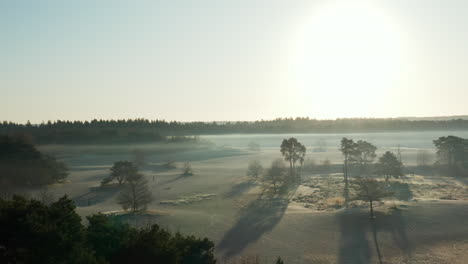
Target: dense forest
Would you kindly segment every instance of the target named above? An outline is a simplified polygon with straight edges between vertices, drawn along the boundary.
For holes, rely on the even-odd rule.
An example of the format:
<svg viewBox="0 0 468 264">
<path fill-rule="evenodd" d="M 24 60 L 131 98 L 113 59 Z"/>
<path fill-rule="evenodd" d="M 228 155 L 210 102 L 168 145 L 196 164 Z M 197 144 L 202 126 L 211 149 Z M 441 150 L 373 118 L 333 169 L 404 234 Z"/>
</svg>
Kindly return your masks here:
<svg viewBox="0 0 468 264">
<path fill-rule="evenodd" d="M 468 129 L 468 120 L 463 119 L 441 120 L 415 120 L 396 118 L 398 119 L 377 119 L 359 118 L 328 120 L 319 120 L 299 117 L 297 118 L 280 118 L 273 120 L 226 122 L 182 122 L 158 120 L 138 119 L 75 121 L 50 121 L 39 124 L 21 124 L 5 121 L 0 124 L 0 135 L 19 135 L 29 139 L 36 144 L 61 143 L 114 143 L 123 142 L 180 141 L 185 138 L 166 138 L 172 136 L 248 133 L 334 133 L 412 131 L 445 130 L 463 130 Z"/>
</svg>

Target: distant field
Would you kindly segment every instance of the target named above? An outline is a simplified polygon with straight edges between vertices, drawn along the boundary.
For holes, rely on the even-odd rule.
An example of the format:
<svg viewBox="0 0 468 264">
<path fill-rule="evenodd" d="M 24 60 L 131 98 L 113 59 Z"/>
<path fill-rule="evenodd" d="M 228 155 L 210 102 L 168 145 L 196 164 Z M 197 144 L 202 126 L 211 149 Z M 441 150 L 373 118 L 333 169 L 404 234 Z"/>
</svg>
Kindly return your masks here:
<svg viewBox="0 0 468 264">
<path fill-rule="evenodd" d="M 368 219 L 366 208 L 361 208 L 317 211 L 315 207 L 306 208 L 307 202 L 295 198 L 307 194 L 314 198 L 321 196 L 329 184 L 330 179 L 336 180 L 338 193 L 341 176 L 303 174 L 303 185 L 297 186 L 284 196 L 274 196 L 263 192 L 260 184 L 250 182 L 245 173 L 249 160 L 258 159 L 266 167 L 276 158 L 280 158 L 279 145 L 284 137 L 295 136 L 308 147 L 308 158 L 318 161 L 329 159 L 334 163 L 341 163 L 341 156 L 338 151 L 339 141 L 342 137 L 367 140 L 379 147 L 379 153 L 385 150 L 394 150 L 401 145 L 403 163 L 414 164 L 415 153 L 421 148 L 434 152 L 432 140 L 440 136 L 451 135 L 468 137 L 468 132 L 444 132 L 351 134 L 239 135 L 205 136 L 200 138 L 212 142 L 199 145 L 143 144 L 103 146 L 63 146 L 55 145 L 41 146 L 41 150 L 58 155 L 70 166 L 71 173 L 66 183 L 49 186 L 49 190 L 58 195 L 68 194 L 77 204 L 79 213 L 83 216 L 98 212 L 120 211 L 115 199 L 119 190 L 115 188 L 99 188 L 100 180 L 108 175 L 111 164 L 119 160 L 131 160 L 133 150 L 138 149 L 146 153 L 148 164 L 142 170 L 148 180 L 155 199 L 150 206 L 151 214 L 123 219 L 135 225 L 146 225 L 154 222 L 172 230 L 211 238 L 217 243 L 216 253 L 220 260 L 235 259 L 239 256 L 257 255 L 271 263 L 276 256 L 281 255 L 287 263 L 378 263 L 375 240 L 376 237 L 383 263 L 462 263 L 468 256 L 468 206 L 466 185 L 462 181 L 436 176 L 426 177 L 418 175 L 412 176 L 410 184 L 413 197 L 407 201 L 387 201 L 385 205 L 378 207 L 378 216 L 374 227 Z M 440 199 L 445 189 L 439 186 L 456 187 L 457 200 L 449 201 Z M 182 176 L 180 167 L 185 160 L 191 162 L 195 176 Z M 180 168 L 166 169 L 162 164 L 173 159 Z M 249 150 L 248 145 L 251 141 L 260 145 L 260 151 Z M 325 152 L 312 151 L 324 142 Z M 391 209 L 395 204 L 398 209 Z"/>
</svg>

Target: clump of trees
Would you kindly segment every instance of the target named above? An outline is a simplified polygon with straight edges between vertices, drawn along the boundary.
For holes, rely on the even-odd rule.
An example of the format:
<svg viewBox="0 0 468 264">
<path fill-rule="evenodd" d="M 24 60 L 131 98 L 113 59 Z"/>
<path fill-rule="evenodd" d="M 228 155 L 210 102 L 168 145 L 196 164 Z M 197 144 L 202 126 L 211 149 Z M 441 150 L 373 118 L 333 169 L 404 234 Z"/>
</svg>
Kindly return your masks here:
<svg viewBox="0 0 468 264">
<path fill-rule="evenodd" d="M 3 187 L 8 186 L 37 186 L 49 184 L 64 180 L 68 175 L 68 169 L 64 163 L 51 156 L 42 153 L 32 144 L 21 138 L 6 136 L 0 136 L 0 183 Z"/>
<path fill-rule="evenodd" d="M 247 175 L 255 180 L 257 180 L 259 176 L 263 175 L 264 169 L 261 163 L 257 160 L 251 160 L 249 163 L 247 170 Z"/>
<path fill-rule="evenodd" d="M 46 264 L 50 263 L 93 264 L 155 263 L 180 264 L 213 264 L 217 262 L 214 256 L 214 243 L 206 238 L 199 238 L 192 236 L 186 236 L 179 233 L 172 234 L 156 225 L 141 229 L 134 228 L 112 217 L 101 214 L 87 216 L 88 226 L 83 226 L 81 217 L 76 213 L 74 203 L 65 196 L 49 205 L 44 204 L 39 201 L 18 196 L 10 200 L 0 199 L 0 263 L 31 263 Z"/>
<path fill-rule="evenodd" d="M 272 161 L 271 167 L 267 169 L 264 175 L 264 180 L 267 184 L 271 185 L 276 194 L 287 180 L 287 170 L 283 160 L 279 159 Z"/>
<path fill-rule="evenodd" d="M 114 163 L 110 170 L 111 171 L 110 175 L 102 180 L 101 184 L 104 185 L 108 184 L 114 180 L 117 180 L 119 186 L 123 186 L 122 190 L 117 198 L 118 202 L 124 210 L 129 210 L 133 213 L 143 210 L 146 210 L 147 206 L 152 200 L 152 195 L 148 187 L 148 182 L 142 174 L 138 172 L 138 167 L 131 162 L 127 161 L 119 161 Z"/>
<path fill-rule="evenodd" d="M 289 174 L 291 177 L 295 175 L 296 163 L 299 162 L 301 167 L 303 164 L 306 153 L 306 147 L 297 140 L 297 139 L 293 137 L 288 139 L 284 139 L 280 147 L 280 151 L 286 161 L 289 162 Z"/>
<path fill-rule="evenodd" d="M 460 175 L 468 175 L 468 140 L 459 137 L 453 136 L 448 136 L 446 137 L 440 137 L 436 140 L 433 141 L 434 144 L 437 150 L 437 160 L 436 165 L 446 170 L 449 174 L 453 176 Z"/>
<path fill-rule="evenodd" d="M 402 164 L 400 160 L 397 158 L 395 154 L 389 151 L 387 151 L 380 157 L 378 163 L 376 164 L 377 168 L 377 173 L 380 175 L 384 176 L 386 181 L 388 181 L 391 177 L 395 178 L 399 178 L 403 176 L 402 168 Z"/>
</svg>

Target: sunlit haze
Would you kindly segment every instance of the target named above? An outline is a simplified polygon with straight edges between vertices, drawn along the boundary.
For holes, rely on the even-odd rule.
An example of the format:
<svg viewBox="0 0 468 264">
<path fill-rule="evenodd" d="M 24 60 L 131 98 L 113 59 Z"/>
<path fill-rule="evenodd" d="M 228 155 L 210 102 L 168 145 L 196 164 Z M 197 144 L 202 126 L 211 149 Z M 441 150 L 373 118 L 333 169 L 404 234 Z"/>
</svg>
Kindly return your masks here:
<svg viewBox="0 0 468 264">
<path fill-rule="evenodd" d="M 186 121 L 237 120 L 253 120 L 301 116 L 322 119 L 345 117 L 389 117 L 459 115 L 468 114 L 466 99 L 468 48 L 468 2 L 459 0 L 447 1 L 424 0 L 408 1 L 266 1 L 254 0 L 232 1 L 207 0 L 199 1 L 32 1 L 1 1 L 0 7 L 0 88 L 2 99 L 0 120 L 39 122 L 58 119 L 143 118 Z"/>
</svg>

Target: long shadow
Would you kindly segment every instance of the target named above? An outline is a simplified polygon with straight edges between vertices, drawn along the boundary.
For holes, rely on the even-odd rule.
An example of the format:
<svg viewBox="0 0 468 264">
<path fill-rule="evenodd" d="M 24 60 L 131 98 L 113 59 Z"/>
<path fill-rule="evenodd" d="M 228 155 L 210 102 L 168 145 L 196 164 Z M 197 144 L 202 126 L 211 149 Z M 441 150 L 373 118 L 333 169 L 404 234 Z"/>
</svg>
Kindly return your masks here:
<svg viewBox="0 0 468 264">
<path fill-rule="evenodd" d="M 163 181 L 160 182 L 159 185 L 164 185 L 168 184 L 181 180 L 185 178 L 191 177 L 192 176 L 181 174 L 176 177 L 175 178 Z"/>
<path fill-rule="evenodd" d="M 233 186 L 230 190 L 223 195 L 224 198 L 232 198 L 238 196 L 256 186 L 256 184 L 252 182 L 243 182 Z"/>
<path fill-rule="evenodd" d="M 407 183 L 397 182 L 388 182 L 386 185 L 386 189 L 391 192 L 392 192 L 394 197 L 399 200 L 406 201 L 410 201 L 413 197 L 413 193 L 411 189 Z"/>
<path fill-rule="evenodd" d="M 371 254 L 369 244 L 367 238 L 367 232 L 369 224 L 369 219 L 367 215 L 360 210 L 349 209 L 337 214 L 340 230 L 340 235 L 339 250 L 338 263 L 343 264 L 363 264 L 370 263 L 370 258 Z"/>
<path fill-rule="evenodd" d="M 226 232 L 218 245 L 217 250 L 227 259 L 237 255 L 243 251 L 248 245 L 256 241 L 267 232 L 272 230 L 280 221 L 284 215 L 289 203 L 289 194 L 293 193 L 298 186 L 294 186 L 285 194 L 280 194 L 276 195 L 271 193 L 264 193 L 243 209 L 241 210 L 239 218 L 232 228 Z"/>
<path fill-rule="evenodd" d="M 412 247 L 407 235 L 408 226 L 405 219 L 402 214 L 402 209 L 393 209 L 391 213 L 382 217 L 377 218 L 377 223 L 380 228 L 384 231 L 391 233 L 394 242 L 407 257 L 411 257 Z"/>
<path fill-rule="evenodd" d="M 408 228 L 404 217 L 401 210 L 397 209 L 393 210 L 390 214 L 386 214 L 379 212 L 375 212 L 376 219 L 369 219 L 367 212 L 357 209 L 348 209 L 338 215 L 341 234 L 339 248 L 339 258 L 338 263 L 345 264 L 356 264 L 360 263 L 365 264 L 371 262 L 371 252 L 375 250 L 379 263 L 383 263 L 383 256 L 379 242 L 379 232 L 387 232 L 391 234 L 393 241 L 398 248 L 409 258 L 411 257 L 411 245 L 406 232 Z M 369 232 L 371 232 L 373 245 L 374 249 L 371 249 L 370 242 L 367 237 Z"/>
<path fill-rule="evenodd" d="M 110 186 L 112 187 L 107 187 L 103 188 L 99 187 L 90 188 L 90 191 L 86 193 L 79 196 L 74 197 L 71 199 L 75 202 L 76 206 L 81 207 L 92 206 L 92 205 L 100 203 L 107 200 L 114 195 L 121 189 L 116 186 Z"/>
</svg>

